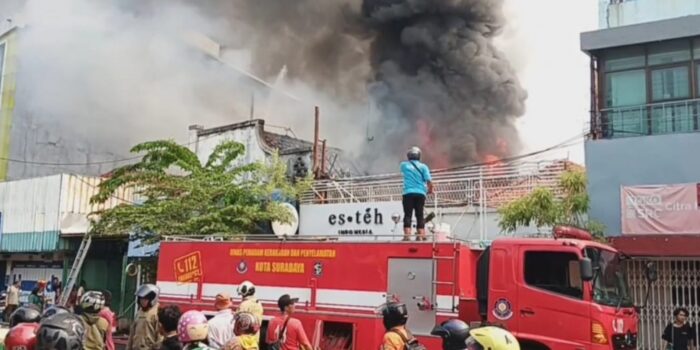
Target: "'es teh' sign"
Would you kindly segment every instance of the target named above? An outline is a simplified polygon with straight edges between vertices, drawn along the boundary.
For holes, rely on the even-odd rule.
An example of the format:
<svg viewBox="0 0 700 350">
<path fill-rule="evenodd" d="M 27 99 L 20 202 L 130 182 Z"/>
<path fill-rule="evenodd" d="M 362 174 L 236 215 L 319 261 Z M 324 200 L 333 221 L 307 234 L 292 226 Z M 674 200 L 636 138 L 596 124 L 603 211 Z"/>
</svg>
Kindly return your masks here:
<svg viewBox="0 0 700 350">
<path fill-rule="evenodd" d="M 174 260 L 174 268 L 176 280 L 181 283 L 198 282 L 202 275 L 201 255 L 199 251 L 194 252 L 178 258 Z"/>
</svg>

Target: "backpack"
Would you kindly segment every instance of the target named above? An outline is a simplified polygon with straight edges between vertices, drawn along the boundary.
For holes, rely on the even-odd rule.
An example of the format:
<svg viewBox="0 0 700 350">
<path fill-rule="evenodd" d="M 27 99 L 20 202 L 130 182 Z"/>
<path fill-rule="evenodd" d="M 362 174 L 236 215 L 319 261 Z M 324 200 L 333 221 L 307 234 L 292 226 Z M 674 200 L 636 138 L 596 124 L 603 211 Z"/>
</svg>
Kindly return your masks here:
<svg viewBox="0 0 700 350">
<path fill-rule="evenodd" d="M 427 349 L 424 345 L 420 344 L 416 338 L 408 331 L 407 330 L 408 336 L 408 338 L 405 336 L 400 332 L 396 330 L 391 330 L 391 332 L 398 334 L 401 338 L 403 342 L 405 345 L 405 350 L 427 350 Z"/>
<path fill-rule="evenodd" d="M 283 338 L 287 325 L 289 321 L 290 317 L 287 317 L 283 324 L 283 326 L 279 332 L 277 334 L 277 339 L 274 343 L 270 344 L 266 347 L 270 350 L 281 350 L 285 341 Z"/>
</svg>

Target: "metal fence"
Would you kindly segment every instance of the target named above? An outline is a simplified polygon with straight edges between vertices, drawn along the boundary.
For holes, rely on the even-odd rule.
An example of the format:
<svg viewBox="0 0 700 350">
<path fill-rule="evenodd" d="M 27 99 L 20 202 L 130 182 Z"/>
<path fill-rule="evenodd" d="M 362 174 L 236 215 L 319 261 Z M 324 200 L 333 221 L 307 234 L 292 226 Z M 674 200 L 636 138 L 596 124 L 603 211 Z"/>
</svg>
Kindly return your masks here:
<svg viewBox="0 0 700 350">
<path fill-rule="evenodd" d="M 648 104 L 626 107 L 617 107 L 600 110 L 599 120 L 596 120 L 597 127 L 592 128 L 592 132 L 602 138 L 614 138 L 676 133 L 696 132 L 700 130 L 698 123 L 700 112 L 700 99 Z"/>
<path fill-rule="evenodd" d="M 700 258 L 691 260 L 657 260 L 658 272 L 659 279 L 651 285 L 647 307 L 641 310 L 639 339 L 638 344 L 638 349 L 662 349 L 662 334 L 665 328 L 673 319 L 673 309 L 682 306 L 689 310 L 689 322 L 696 327 L 700 321 Z M 637 260 L 630 260 L 628 264 L 629 272 L 629 282 L 633 298 L 638 306 L 643 304 L 647 289 L 647 284 L 644 273 L 644 265 L 647 261 Z M 696 334 L 696 345 L 699 340 Z"/>
<path fill-rule="evenodd" d="M 442 207 L 471 205 L 485 207 L 496 208 L 522 197 L 538 187 L 548 188 L 560 195 L 559 179 L 562 173 L 574 165 L 566 161 L 525 162 L 514 164 L 502 164 L 471 167 L 458 170 L 436 172 L 432 174 L 435 194 L 428 197 L 426 205 L 431 206 L 437 204 Z M 397 201 L 401 200 L 403 184 L 400 174 L 361 177 L 338 180 L 324 180 L 315 182 L 311 190 L 304 194 L 301 200 L 303 204 Z"/>
</svg>

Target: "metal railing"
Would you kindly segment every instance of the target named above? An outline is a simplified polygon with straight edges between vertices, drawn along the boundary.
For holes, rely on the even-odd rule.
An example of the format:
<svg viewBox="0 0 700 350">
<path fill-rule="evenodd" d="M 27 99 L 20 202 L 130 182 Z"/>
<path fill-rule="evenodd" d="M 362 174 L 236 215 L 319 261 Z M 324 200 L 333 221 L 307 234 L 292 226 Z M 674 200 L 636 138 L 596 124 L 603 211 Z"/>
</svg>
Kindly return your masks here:
<svg viewBox="0 0 700 350">
<path fill-rule="evenodd" d="M 699 132 L 698 122 L 700 115 L 700 99 L 656 103 L 634 106 L 602 109 L 594 122 L 591 132 L 599 138 L 615 138 L 678 133 Z"/>
<path fill-rule="evenodd" d="M 665 328 L 673 319 L 673 310 L 678 307 L 686 307 L 689 311 L 688 322 L 692 325 L 697 325 L 700 320 L 700 259 L 678 260 L 664 259 L 657 261 L 659 279 L 649 287 L 644 272 L 645 260 L 628 260 L 628 282 L 636 305 L 643 305 L 648 287 L 650 288 L 648 303 L 641 311 L 640 316 L 639 328 L 638 349 L 662 349 L 662 335 Z M 700 341 L 700 337 L 696 334 L 696 344 Z"/>
<path fill-rule="evenodd" d="M 432 174 L 435 194 L 428 197 L 426 207 L 437 206 L 443 207 L 472 205 L 483 207 L 498 208 L 529 193 L 536 188 L 541 187 L 552 189 L 558 196 L 560 192 L 559 182 L 561 174 L 567 170 L 571 163 L 561 160 L 555 161 L 527 162 L 469 167 L 457 170 L 438 172 Z M 337 180 L 323 180 L 314 182 L 311 190 L 302 195 L 301 204 L 319 204 L 365 202 L 400 201 L 402 196 L 403 182 L 401 174 L 389 174 Z"/>
</svg>

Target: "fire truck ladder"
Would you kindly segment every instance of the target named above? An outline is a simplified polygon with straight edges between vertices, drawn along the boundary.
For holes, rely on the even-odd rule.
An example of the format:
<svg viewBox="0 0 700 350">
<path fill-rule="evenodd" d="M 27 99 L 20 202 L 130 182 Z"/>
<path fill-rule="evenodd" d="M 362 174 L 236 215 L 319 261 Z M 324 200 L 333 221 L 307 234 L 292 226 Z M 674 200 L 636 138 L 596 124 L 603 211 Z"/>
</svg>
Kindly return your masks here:
<svg viewBox="0 0 700 350">
<path fill-rule="evenodd" d="M 453 241 L 452 251 L 452 255 L 439 255 L 439 250 L 436 239 L 433 239 L 432 248 L 432 259 L 433 259 L 435 268 L 434 273 L 435 278 L 432 283 L 433 283 L 434 296 L 438 294 L 438 287 L 442 285 L 448 285 L 452 287 L 451 300 L 452 304 L 450 310 L 453 312 L 457 311 L 457 305 L 454 298 L 457 296 L 457 285 L 455 281 L 457 280 L 457 267 L 459 251 L 459 242 L 456 240 Z M 439 269 L 438 269 L 440 261 L 452 261 L 452 276 L 451 281 L 441 281 L 437 279 Z"/>
<path fill-rule="evenodd" d="M 63 306 L 67 304 L 69 297 L 78 277 L 85 259 L 88 251 L 91 245 L 92 237 L 90 234 L 85 234 L 78 250 L 69 274 L 64 288 L 60 296 L 60 298 L 57 304 Z"/>
</svg>

